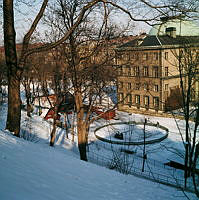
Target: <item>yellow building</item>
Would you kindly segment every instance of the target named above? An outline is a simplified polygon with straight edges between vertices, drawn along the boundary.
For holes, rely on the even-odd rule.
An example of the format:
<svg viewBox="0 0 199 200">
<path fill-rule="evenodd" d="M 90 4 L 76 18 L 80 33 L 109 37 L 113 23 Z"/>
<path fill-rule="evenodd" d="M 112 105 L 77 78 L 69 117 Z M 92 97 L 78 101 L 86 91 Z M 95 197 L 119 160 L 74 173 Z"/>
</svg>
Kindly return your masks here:
<svg viewBox="0 0 199 200">
<path fill-rule="evenodd" d="M 117 83 L 118 101 L 118 109 L 132 112 L 135 110 L 163 112 L 163 111 L 179 107 L 181 103 L 180 94 L 180 74 L 179 69 L 180 63 L 185 62 L 188 55 L 188 49 L 191 49 L 191 54 L 193 54 L 195 65 L 198 65 L 199 27 L 194 23 L 190 21 L 186 21 L 182 18 L 178 19 L 174 18 L 162 18 L 162 22 L 161 25 L 157 25 L 152 28 L 148 35 L 143 35 L 136 39 L 122 45 L 116 49 L 116 53 L 117 57 L 116 61 L 116 65 L 118 73 Z M 193 85 L 192 95 L 196 98 L 198 94 L 199 88 L 198 80 Z M 186 76 L 184 71 L 184 79 L 186 83 Z"/>
</svg>

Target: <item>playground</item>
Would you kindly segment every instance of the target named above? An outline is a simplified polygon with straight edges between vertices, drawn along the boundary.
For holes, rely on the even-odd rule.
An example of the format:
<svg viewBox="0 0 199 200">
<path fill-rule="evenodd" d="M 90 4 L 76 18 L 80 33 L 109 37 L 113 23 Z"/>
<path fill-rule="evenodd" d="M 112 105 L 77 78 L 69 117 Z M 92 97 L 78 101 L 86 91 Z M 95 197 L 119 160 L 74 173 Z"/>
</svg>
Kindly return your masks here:
<svg viewBox="0 0 199 200">
<path fill-rule="evenodd" d="M 159 182 L 168 184 L 169 185 L 175 185 L 176 179 L 182 187 L 183 184 L 183 179 L 184 173 L 182 169 L 183 167 L 183 157 L 178 155 L 183 155 L 183 146 L 180 135 L 177 132 L 176 126 L 175 122 L 168 123 L 169 120 L 164 120 L 164 118 L 159 117 L 147 116 L 136 114 L 131 114 L 115 110 L 103 109 L 96 106 L 92 110 L 94 116 L 100 116 L 95 122 L 91 124 L 88 139 L 88 145 L 87 152 L 88 160 L 97 164 L 105 166 L 111 169 L 115 169 L 123 173 L 133 174 L 137 174 Z M 59 119 L 62 123 L 67 121 L 67 126 L 63 126 L 68 128 L 67 136 L 67 140 L 72 140 L 72 145 L 77 145 L 76 115 L 75 111 L 61 105 L 59 108 Z M 51 108 L 42 114 L 45 120 L 53 119 L 54 113 L 53 108 Z M 171 166 L 173 163 L 181 166 L 177 169 Z M 179 122 L 182 130 L 184 126 L 183 121 Z M 67 120 L 63 120 L 63 116 L 67 116 Z M 73 123 L 74 130 L 71 129 Z M 72 131 L 75 135 L 71 135 Z M 59 138 L 59 133 L 56 137 Z"/>
</svg>

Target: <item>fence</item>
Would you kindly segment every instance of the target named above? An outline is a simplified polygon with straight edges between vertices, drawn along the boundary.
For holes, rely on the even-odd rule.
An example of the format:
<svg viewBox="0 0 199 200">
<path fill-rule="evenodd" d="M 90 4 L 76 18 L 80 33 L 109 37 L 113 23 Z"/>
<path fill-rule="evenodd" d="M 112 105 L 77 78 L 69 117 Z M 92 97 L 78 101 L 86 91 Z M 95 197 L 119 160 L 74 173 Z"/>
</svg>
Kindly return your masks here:
<svg viewBox="0 0 199 200">
<path fill-rule="evenodd" d="M 164 184 L 178 188 L 180 188 L 184 189 L 188 191 L 194 191 L 193 185 L 191 180 L 189 179 L 188 178 L 187 186 L 188 187 L 184 188 L 184 180 L 181 176 L 181 179 L 176 172 L 177 170 L 170 167 L 162 164 L 162 167 L 158 169 L 158 168 L 157 164 L 153 164 L 155 168 L 152 169 L 149 165 L 148 160 L 146 163 L 146 167 L 144 171 L 142 171 L 142 167 L 138 164 L 134 165 L 136 164 L 126 163 L 127 164 L 129 164 L 128 170 L 128 174 L 134 175 L 148 179 L 159 183 Z M 98 154 L 92 151 L 89 151 L 87 155 L 88 157 L 89 162 L 91 162 L 101 166 L 104 166 L 110 168 L 111 162 L 111 158 L 104 156 Z M 134 163 L 142 163 L 143 159 L 138 157 L 134 156 Z M 164 170 L 168 170 L 167 174 Z M 158 166 L 161 166 L 160 162 Z M 155 172 L 159 170 L 159 173 Z"/>
<path fill-rule="evenodd" d="M 96 145 L 98 147 L 96 148 L 101 148 L 111 151 L 120 151 L 118 152 L 124 151 L 124 153 L 126 149 L 128 149 L 128 147 L 126 148 L 123 148 L 126 146 L 122 145 L 111 145 L 111 144 L 99 141 L 94 141 L 96 142 L 92 142 L 88 145 L 91 146 L 87 148 L 90 150 L 92 150 L 91 148 L 92 145 Z M 170 170 L 176 171 L 176 169 L 174 168 L 172 168 L 156 160 L 153 159 L 149 159 L 148 157 L 147 162 L 152 166 L 162 168 L 166 168 Z M 142 159 L 142 156 L 144 155 L 140 155 L 135 152 L 131 151 L 128 152 L 132 152 L 133 155 L 134 153 L 134 157 L 138 157 Z"/>
<path fill-rule="evenodd" d="M 172 186 L 177 188 L 181 188 L 188 191 L 194 191 L 194 188 L 191 180 L 189 178 L 187 181 L 187 186 L 188 187 L 184 188 L 184 183 L 183 172 L 174 168 L 167 166 L 162 163 L 152 159 L 145 159 L 145 167 L 144 171 L 142 171 L 143 163 L 143 159 L 141 155 L 134 154 L 130 154 L 129 158 L 132 158 L 125 161 L 128 168 L 125 174 L 129 174 L 134 175 L 154 181 L 160 183 Z M 102 166 L 117 170 L 117 168 L 110 167 L 113 161 L 113 156 L 110 152 L 123 153 L 124 156 L 126 154 L 125 153 L 121 151 L 121 149 L 122 145 L 113 145 L 109 143 L 105 143 L 98 140 L 99 141 L 92 142 L 88 145 L 88 149 L 87 155 L 88 161 L 96 164 Z M 99 147 L 104 149 L 109 150 L 109 155 L 107 156 L 102 155 L 98 154 L 94 151 L 91 149 L 91 145 L 95 145 Z M 76 153 L 78 153 L 78 151 L 76 147 L 72 150 Z M 71 144 L 71 138 L 67 139 Z"/>
</svg>

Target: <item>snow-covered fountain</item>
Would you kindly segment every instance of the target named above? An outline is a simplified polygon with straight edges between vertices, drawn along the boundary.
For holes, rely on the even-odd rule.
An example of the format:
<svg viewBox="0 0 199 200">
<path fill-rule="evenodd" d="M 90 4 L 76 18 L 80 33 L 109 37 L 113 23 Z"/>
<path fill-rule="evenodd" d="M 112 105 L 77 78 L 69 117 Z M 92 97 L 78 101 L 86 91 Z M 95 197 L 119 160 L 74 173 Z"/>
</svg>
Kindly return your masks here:
<svg viewBox="0 0 199 200">
<path fill-rule="evenodd" d="M 102 141 L 113 144 L 128 145 L 138 145 L 151 144 L 155 143 L 160 142 L 167 138 L 169 132 L 167 128 L 163 126 L 158 123 L 154 124 L 155 123 L 139 122 L 131 121 L 129 122 L 122 122 L 107 124 L 98 128 L 94 131 L 96 138 Z"/>
</svg>

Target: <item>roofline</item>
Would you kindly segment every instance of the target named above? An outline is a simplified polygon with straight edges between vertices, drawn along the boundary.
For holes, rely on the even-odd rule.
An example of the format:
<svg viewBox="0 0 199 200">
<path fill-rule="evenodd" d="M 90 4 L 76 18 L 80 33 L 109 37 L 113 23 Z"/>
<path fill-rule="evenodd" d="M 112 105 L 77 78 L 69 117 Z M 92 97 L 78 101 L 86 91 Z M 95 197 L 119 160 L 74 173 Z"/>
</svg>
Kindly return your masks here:
<svg viewBox="0 0 199 200">
<path fill-rule="evenodd" d="M 121 51 L 130 50 L 128 51 L 132 50 L 131 51 L 135 50 L 133 51 L 140 50 L 153 50 L 157 49 L 155 50 L 169 49 L 184 48 L 189 46 L 190 47 L 199 47 L 199 43 L 193 44 L 194 43 L 190 44 L 180 45 L 182 44 L 176 45 L 163 45 L 160 43 L 162 45 L 152 46 L 145 46 L 131 47 L 115 48 L 116 51 Z"/>
</svg>

